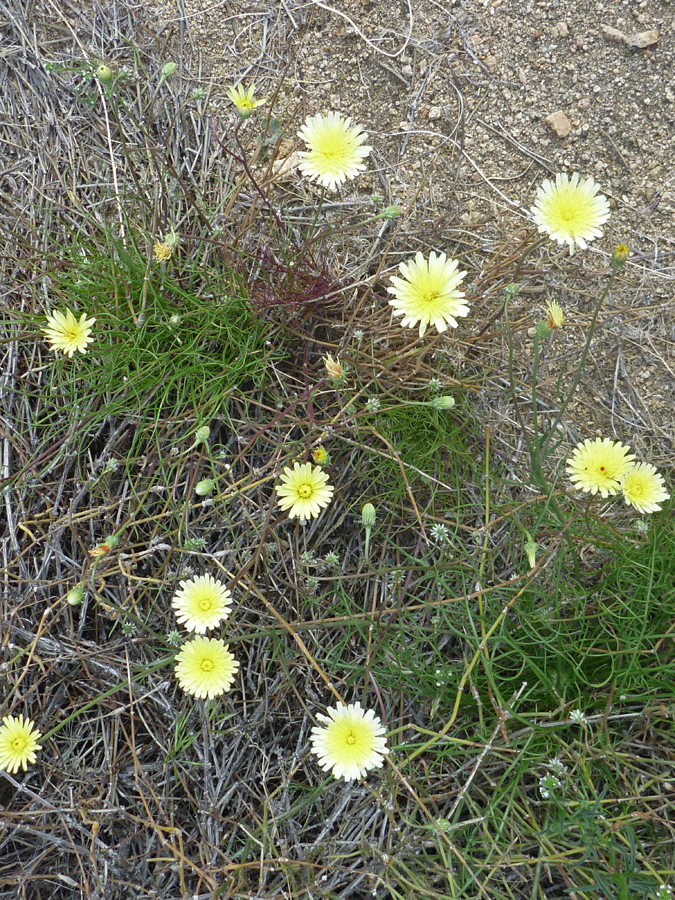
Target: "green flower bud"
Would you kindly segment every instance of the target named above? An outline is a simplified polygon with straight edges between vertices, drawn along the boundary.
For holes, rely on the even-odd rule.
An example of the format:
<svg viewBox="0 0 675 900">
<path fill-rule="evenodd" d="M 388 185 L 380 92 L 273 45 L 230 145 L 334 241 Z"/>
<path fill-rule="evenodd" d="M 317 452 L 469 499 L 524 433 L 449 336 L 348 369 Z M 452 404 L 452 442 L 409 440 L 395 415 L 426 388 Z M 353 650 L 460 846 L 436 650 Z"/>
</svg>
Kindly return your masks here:
<svg viewBox="0 0 675 900">
<path fill-rule="evenodd" d="M 376 519 L 376 510 L 372 503 L 366 503 L 362 508 L 362 523 L 364 527 L 368 529 L 374 526 Z"/>
<path fill-rule="evenodd" d="M 383 209 L 379 214 L 379 218 L 389 219 L 393 219 L 397 218 L 401 216 L 402 210 L 400 206 L 396 205 L 391 205 Z"/>
<path fill-rule="evenodd" d="M 455 405 L 455 399 L 451 396 L 445 395 L 434 398 L 429 402 L 431 406 L 439 410 L 447 410 L 452 409 Z"/>
<path fill-rule="evenodd" d="M 208 426 L 202 426 L 195 432 L 195 446 L 201 443 L 205 443 L 209 440 L 210 434 L 210 430 Z"/>
<path fill-rule="evenodd" d="M 172 77 L 177 72 L 177 66 L 175 62 L 169 60 L 163 67 L 161 71 L 161 80 L 165 80 Z"/>
<path fill-rule="evenodd" d="M 195 488 L 197 495 L 202 497 L 210 495 L 213 491 L 215 486 L 215 482 L 209 478 L 205 478 L 198 482 Z"/>
<path fill-rule="evenodd" d="M 104 64 L 100 64 L 96 70 L 96 74 L 100 82 L 105 85 L 109 85 L 113 80 L 113 73 L 110 67 Z"/>
<path fill-rule="evenodd" d="M 66 596 L 66 602 L 72 606 L 77 606 L 82 603 L 84 596 L 84 587 L 80 584 L 71 589 Z"/>
</svg>

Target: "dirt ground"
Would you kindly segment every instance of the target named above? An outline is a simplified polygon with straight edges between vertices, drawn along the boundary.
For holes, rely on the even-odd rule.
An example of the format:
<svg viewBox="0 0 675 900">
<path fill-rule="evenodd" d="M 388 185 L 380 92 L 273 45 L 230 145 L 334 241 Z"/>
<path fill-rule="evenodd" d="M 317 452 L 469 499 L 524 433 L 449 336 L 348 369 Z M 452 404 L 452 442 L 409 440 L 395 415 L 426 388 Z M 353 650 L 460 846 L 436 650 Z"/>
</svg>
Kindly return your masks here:
<svg viewBox="0 0 675 900">
<path fill-rule="evenodd" d="M 482 335 L 498 315 L 509 273 L 494 266 L 494 259 L 523 238 L 536 189 L 544 178 L 561 171 L 595 177 L 614 212 L 603 238 L 570 260 L 566 250 L 545 242 L 513 307 L 512 318 L 523 324 L 516 355 L 524 364 L 519 376 L 527 382 L 532 330 L 546 298 L 561 301 L 570 327 L 558 339 L 549 376 L 574 369 L 594 301 L 606 280 L 611 247 L 623 242 L 632 249 L 629 261 L 603 308 L 588 370 L 572 410 L 572 441 L 594 432 L 622 436 L 662 465 L 672 461 L 675 315 L 675 171 L 672 165 L 675 112 L 675 20 L 672 3 L 661 0 L 586 3 L 579 0 L 471 0 L 390 2 L 362 0 L 263 3 L 240 0 L 218 3 L 181 0 L 155 9 L 167 44 L 180 49 L 210 91 L 211 110 L 220 118 L 233 116 L 224 91 L 239 80 L 257 85 L 257 95 L 270 97 L 281 83 L 274 114 L 303 116 L 336 109 L 364 126 L 374 147 L 367 173 L 347 185 L 337 198 L 344 204 L 371 194 L 407 209 L 386 271 L 413 250 L 434 248 L 461 257 L 473 283 L 470 295 Z M 501 431 L 511 415 L 498 391 L 486 390 L 481 398 L 487 418 Z M 497 371 L 504 362 L 503 340 L 479 347 Z M 310 200 L 314 193 L 297 177 L 286 188 Z"/>
</svg>

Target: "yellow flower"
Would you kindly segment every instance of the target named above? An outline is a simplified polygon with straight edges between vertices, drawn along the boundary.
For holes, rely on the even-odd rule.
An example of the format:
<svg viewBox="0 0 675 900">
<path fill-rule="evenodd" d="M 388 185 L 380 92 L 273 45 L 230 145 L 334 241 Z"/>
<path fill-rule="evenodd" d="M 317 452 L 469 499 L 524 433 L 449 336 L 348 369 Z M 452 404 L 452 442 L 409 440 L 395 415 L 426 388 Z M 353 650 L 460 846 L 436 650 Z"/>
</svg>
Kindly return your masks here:
<svg viewBox="0 0 675 900">
<path fill-rule="evenodd" d="M 92 327 L 96 321 L 93 317 L 89 320 L 83 312 L 78 322 L 71 310 L 66 310 L 65 314 L 57 310 L 47 316 L 47 326 L 42 330 L 54 353 L 60 350 L 71 358 L 76 351 L 86 353 L 88 349 L 88 344 L 95 340 L 91 335 Z"/>
<path fill-rule="evenodd" d="M 198 637 L 183 645 L 176 658 L 176 666 L 175 671 L 178 682 L 183 690 L 198 698 L 211 699 L 229 690 L 233 683 L 239 664 L 221 639 Z"/>
<path fill-rule="evenodd" d="M 333 191 L 347 179 L 352 179 L 366 167 L 362 163 L 373 147 L 362 145 L 368 136 L 359 126 L 350 127 L 351 118 L 343 119 L 339 113 L 330 112 L 325 115 L 319 114 L 308 117 L 298 134 L 305 142 L 309 149 L 298 154 L 301 159 L 299 167 L 306 177 Z"/>
<path fill-rule="evenodd" d="M 548 303 L 546 309 L 548 316 L 547 325 L 549 329 L 554 330 L 558 329 L 563 326 L 564 318 L 563 310 L 558 302 L 554 300 Z"/>
<path fill-rule="evenodd" d="M 537 192 L 534 205 L 531 211 L 539 232 L 548 234 L 550 238 L 561 244 L 569 244 L 571 256 L 575 250 L 575 245 L 586 250 L 587 242 L 602 235 L 601 226 L 609 219 L 610 211 L 607 199 L 598 193 L 599 187 L 591 177 L 580 183 L 580 174 L 575 173 L 569 178 L 566 173 L 555 175 L 555 183 L 546 179 Z"/>
<path fill-rule="evenodd" d="M 402 327 L 415 326 L 419 321 L 419 336 L 423 336 L 428 325 L 433 324 L 439 332 L 445 331 L 448 326 L 457 327 L 456 316 L 463 317 L 469 314 L 469 307 L 462 303 L 464 293 L 455 289 L 461 284 L 467 272 L 457 272 L 458 262 L 452 259 L 448 260 L 445 253 L 437 255 L 431 250 L 428 263 L 418 251 L 413 262 L 400 264 L 399 269 L 404 277 L 391 276 L 393 287 L 388 287 L 386 291 L 396 296 L 388 303 L 393 307 L 395 316 L 403 316 L 401 323 Z"/>
<path fill-rule="evenodd" d="M 335 380 L 339 380 L 343 376 L 344 372 L 343 366 L 340 364 L 338 360 L 334 360 L 330 354 L 327 354 L 323 359 L 326 371 L 329 377 Z"/>
<path fill-rule="evenodd" d="M 166 262 L 171 258 L 173 251 L 173 247 L 167 242 L 155 242 L 153 249 L 154 259 L 158 262 Z"/>
<path fill-rule="evenodd" d="M 231 611 L 231 605 L 230 601 L 231 593 L 224 585 L 209 575 L 204 575 L 180 582 L 180 589 L 175 595 L 172 601 L 172 606 L 176 613 L 177 621 L 189 631 L 204 634 L 206 630 L 215 627 L 228 616 Z"/>
<path fill-rule="evenodd" d="M 255 83 L 246 91 L 240 82 L 236 87 L 232 87 L 227 90 L 227 96 L 235 106 L 239 115 L 243 119 L 250 117 L 254 109 L 264 104 L 267 100 L 254 100 Z"/>
<path fill-rule="evenodd" d="M 313 459 L 316 464 L 322 466 L 322 467 L 327 465 L 329 460 L 329 455 L 324 447 L 317 447 L 312 454 Z"/>
<path fill-rule="evenodd" d="M 652 513 L 661 509 L 660 503 L 668 499 L 670 495 L 665 491 L 663 477 L 658 473 L 653 465 L 646 463 L 636 463 L 628 471 L 621 480 L 621 487 L 626 503 L 631 505 L 641 513 Z"/>
<path fill-rule="evenodd" d="M 276 486 L 279 506 L 284 510 L 289 509 L 289 518 L 298 517 L 302 521 L 318 516 L 322 508 L 328 506 L 334 493 L 334 488 L 328 484 L 328 475 L 318 466 L 314 468 L 310 463 L 301 465 L 295 461 L 293 470 L 286 466 L 281 477 L 281 485 Z"/>
<path fill-rule="evenodd" d="M 29 761 L 33 765 L 36 761 L 36 751 L 42 750 L 42 746 L 37 743 L 42 734 L 34 728 L 34 724 L 31 720 L 20 715 L 16 717 L 9 715 L 2 718 L 3 725 L 0 729 L 0 770 L 5 770 L 11 774 L 16 773 L 21 766 L 25 772 Z"/>
<path fill-rule="evenodd" d="M 627 474 L 635 457 L 634 454 L 629 454 L 629 448 L 619 442 L 614 442 L 606 438 L 598 438 L 593 441 L 589 439 L 577 445 L 568 462 L 567 471 L 576 488 L 594 494 L 599 492 L 603 498 L 619 493 L 621 479 Z"/>
<path fill-rule="evenodd" d="M 325 727 L 319 726 L 314 727 L 311 732 L 312 752 L 318 757 L 320 767 L 325 771 L 331 771 L 336 778 L 341 777 L 348 781 L 361 777 L 369 770 L 382 765 L 384 755 L 387 751 L 385 734 L 385 730 L 379 718 L 370 710 L 363 710 L 359 702 L 327 709 L 328 715 L 317 714 L 317 718 L 325 723 Z"/>
</svg>

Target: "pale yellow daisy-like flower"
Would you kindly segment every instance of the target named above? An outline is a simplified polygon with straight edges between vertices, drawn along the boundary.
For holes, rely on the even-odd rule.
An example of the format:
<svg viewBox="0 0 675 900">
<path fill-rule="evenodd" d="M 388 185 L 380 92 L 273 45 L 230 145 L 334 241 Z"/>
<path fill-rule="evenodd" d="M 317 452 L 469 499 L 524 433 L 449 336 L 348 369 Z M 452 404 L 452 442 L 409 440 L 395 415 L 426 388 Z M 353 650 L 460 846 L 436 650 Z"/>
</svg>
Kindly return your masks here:
<svg viewBox="0 0 675 900">
<path fill-rule="evenodd" d="M 322 470 L 320 466 L 314 467 L 309 462 L 301 465 L 295 461 L 293 469 L 285 467 L 281 479 L 281 484 L 276 486 L 279 506 L 284 510 L 289 509 L 289 518 L 298 517 L 301 522 L 318 516 L 322 508 L 327 507 L 333 497 L 334 489 L 328 482 L 328 475 Z"/>
<path fill-rule="evenodd" d="M 3 723 L 0 729 L 0 770 L 5 770 L 11 774 L 16 773 L 20 767 L 26 772 L 28 763 L 34 764 L 36 760 L 36 751 L 42 750 L 42 746 L 37 743 L 42 734 L 34 728 L 34 724 L 31 720 L 20 715 L 16 717 L 9 715 L 2 718 Z"/>
<path fill-rule="evenodd" d="M 603 195 L 598 194 L 599 186 L 590 177 L 581 183 L 579 173 L 575 173 L 569 178 L 567 174 L 560 173 L 555 176 L 555 183 L 547 178 L 537 191 L 534 205 L 531 211 L 539 232 L 548 234 L 550 238 L 561 244 L 569 244 L 571 256 L 576 246 L 585 250 L 588 242 L 602 235 L 601 226 L 609 219 L 610 213 L 609 203 Z"/>
<path fill-rule="evenodd" d="M 178 682 L 183 690 L 198 698 L 211 699 L 229 690 L 233 684 L 239 664 L 221 639 L 198 637 L 184 644 L 177 656 L 175 671 Z"/>
<path fill-rule="evenodd" d="M 660 503 L 666 500 L 671 496 L 665 491 L 663 476 L 659 474 L 653 465 L 646 463 L 635 463 L 621 479 L 621 488 L 626 503 L 631 505 L 641 513 L 652 513 L 661 510 Z"/>
<path fill-rule="evenodd" d="M 298 153 L 300 159 L 299 168 L 306 177 L 333 191 L 347 179 L 352 179 L 366 167 L 362 163 L 373 148 L 362 143 L 369 137 L 359 126 L 350 127 L 351 118 L 343 118 L 338 112 L 329 112 L 325 115 L 319 114 L 307 117 L 306 121 L 298 133 L 305 142 L 309 149 Z"/>
<path fill-rule="evenodd" d="M 77 351 L 85 354 L 88 349 L 88 344 L 95 340 L 91 335 L 92 327 L 96 321 L 93 317 L 89 320 L 83 312 L 78 322 L 71 310 L 66 310 L 66 312 L 54 311 L 47 316 L 47 326 L 43 328 L 43 332 L 53 351 L 60 351 L 72 358 L 73 354 Z"/>
<path fill-rule="evenodd" d="M 372 710 L 363 710 L 359 702 L 327 709 L 328 715 L 317 714 L 317 718 L 326 725 L 313 727 L 311 734 L 312 751 L 318 758 L 320 767 L 325 771 L 331 771 L 336 778 L 343 778 L 348 781 L 361 777 L 371 769 L 382 766 L 384 755 L 387 751 L 385 733 L 381 721 Z"/>
<path fill-rule="evenodd" d="M 225 586 L 210 575 L 204 575 L 180 582 L 180 589 L 175 595 L 172 601 L 172 606 L 176 613 L 177 621 L 189 631 L 203 634 L 209 629 L 215 627 L 228 616 L 231 611 L 231 605 L 230 601 L 231 593 Z"/>
<path fill-rule="evenodd" d="M 244 89 L 241 82 L 234 87 L 230 87 L 226 92 L 228 97 L 235 106 L 239 115 L 243 119 L 247 119 L 252 113 L 254 109 L 264 104 L 267 99 L 258 100 L 254 100 L 255 84 L 252 84 L 248 89 Z"/>
<path fill-rule="evenodd" d="M 593 494 L 600 493 L 603 498 L 617 494 L 621 486 L 621 480 L 630 469 L 636 455 L 628 453 L 630 448 L 619 442 L 614 442 L 607 438 L 597 438 L 593 441 L 588 439 L 577 445 L 568 461 L 567 470 L 571 480 L 577 489 Z"/>
<path fill-rule="evenodd" d="M 401 323 L 402 327 L 415 326 L 419 321 L 419 336 L 423 336 L 428 326 L 433 324 L 439 332 L 445 331 L 448 326 L 457 327 L 456 316 L 463 317 L 468 315 L 469 307 L 462 302 L 466 294 L 457 290 L 467 273 L 457 271 L 458 263 L 455 259 L 447 259 L 445 252 L 437 256 L 432 250 L 427 263 L 421 252 L 417 252 L 414 261 L 399 264 L 399 269 L 404 277 L 390 276 L 394 287 L 388 287 L 386 291 L 396 296 L 389 303 L 394 309 L 394 316 L 403 316 Z"/>
</svg>

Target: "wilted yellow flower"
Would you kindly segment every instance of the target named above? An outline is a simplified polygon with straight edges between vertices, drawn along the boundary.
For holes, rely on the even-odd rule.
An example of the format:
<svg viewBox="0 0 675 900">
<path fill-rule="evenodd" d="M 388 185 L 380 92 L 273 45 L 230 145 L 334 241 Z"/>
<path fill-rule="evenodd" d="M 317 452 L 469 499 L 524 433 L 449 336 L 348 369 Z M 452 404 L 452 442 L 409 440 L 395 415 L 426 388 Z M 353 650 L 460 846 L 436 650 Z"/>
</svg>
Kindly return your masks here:
<svg viewBox="0 0 675 900">
<path fill-rule="evenodd" d="M 554 300 L 548 302 L 546 309 L 548 316 L 547 325 L 549 329 L 554 330 L 558 329 L 563 326 L 564 318 L 563 310 L 558 302 Z"/>
<path fill-rule="evenodd" d="M 327 374 L 332 378 L 336 380 L 340 379 L 344 373 L 343 367 L 338 360 L 334 360 L 330 354 L 327 354 L 323 359 Z"/>
</svg>

